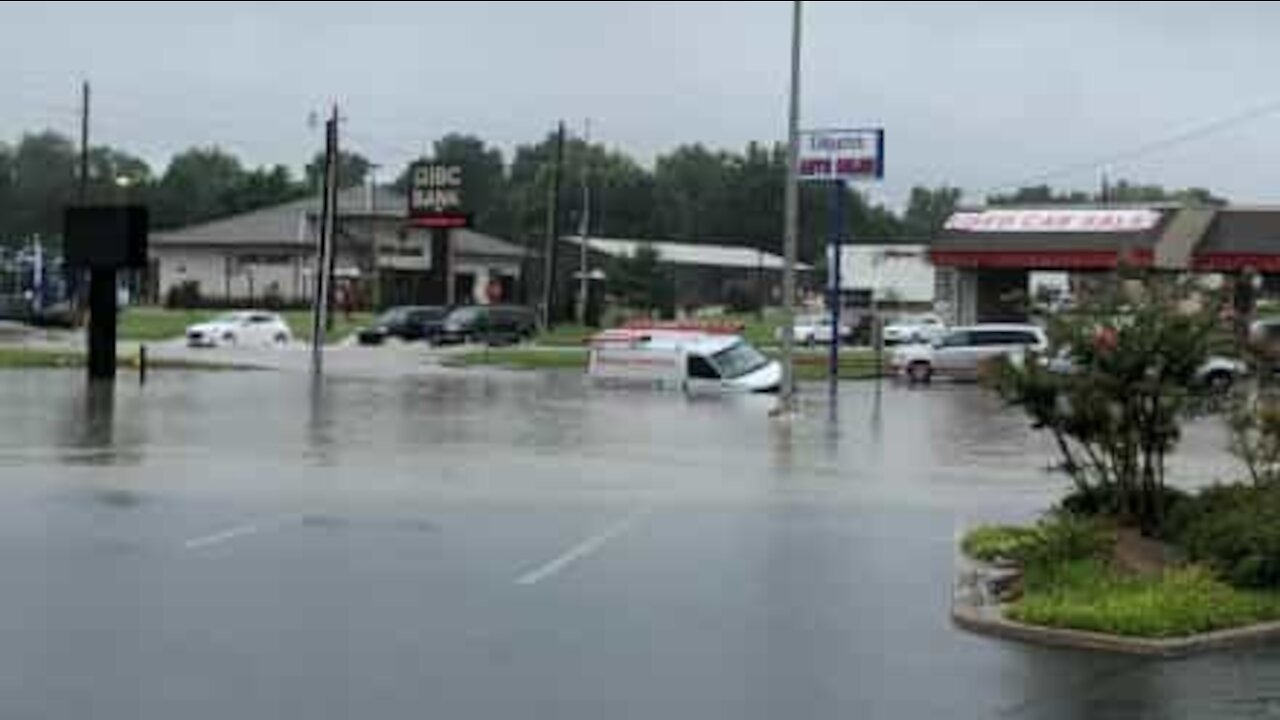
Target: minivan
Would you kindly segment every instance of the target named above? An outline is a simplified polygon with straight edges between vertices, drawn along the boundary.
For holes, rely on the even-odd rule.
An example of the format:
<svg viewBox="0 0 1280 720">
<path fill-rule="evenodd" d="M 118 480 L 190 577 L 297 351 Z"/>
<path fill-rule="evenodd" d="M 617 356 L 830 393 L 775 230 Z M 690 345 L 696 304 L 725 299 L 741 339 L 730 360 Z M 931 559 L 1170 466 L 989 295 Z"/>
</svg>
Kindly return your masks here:
<svg viewBox="0 0 1280 720">
<path fill-rule="evenodd" d="M 1021 324 L 985 324 L 975 326 L 954 328 L 931 344 L 904 346 L 895 351 L 891 359 L 891 367 L 896 375 L 903 376 L 915 383 L 928 382 L 935 377 L 943 376 L 955 379 L 976 379 L 984 364 L 999 357 L 1020 357 L 1028 350 L 1043 353 L 1048 349 L 1048 339 L 1043 329 L 1037 326 Z"/>
</svg>

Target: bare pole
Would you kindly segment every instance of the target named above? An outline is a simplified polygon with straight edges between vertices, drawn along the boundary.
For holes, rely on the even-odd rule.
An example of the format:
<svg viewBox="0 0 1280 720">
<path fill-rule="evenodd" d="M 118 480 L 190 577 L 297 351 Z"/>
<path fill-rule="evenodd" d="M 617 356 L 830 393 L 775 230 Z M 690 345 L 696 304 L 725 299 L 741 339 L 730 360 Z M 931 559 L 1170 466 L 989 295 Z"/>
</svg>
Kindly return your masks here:
<svg viewBox="0 0 1280 720">
<path fill-rule="evenodd" d="M 82 82 L 81 108 L 80 145 L 78 197 L 81 204 L 87 203 L 88 189 L 89 141 L 90 105 L 90 86 L 88 80 Z"/>
<path fill-rule="evenodd" d="M 793 7 L 788 120 L 788 159 L 785 190 L 784 228 L 783 307 L 782 342 L 782 384 L 777 412 L 788 413 L 795 411 L 794 352 L 794 323 L 795 267 L 797 256 L 799 200 L 798 175 L 799 151 L 799 119 L 802 0 L 793 0 Z"/>
<path fill-rule="evenodd" d="M 589 291 L 588 266 L 589 259 L 588 242 L 590 231 L 590 221 L 591 205 L 589 179 L 589 167 L 591 132 L 590 118 L 585 120 L 584 147 L 581 172 L 581 215 L 579 220 L 580 252 L 579 264 L 578 321 L 581 326 L 586 324 Z"/>
<path fill-rule="evenodd" d="M 558 123 L 555 139 L 554 161 L 552 167 L 552 178 L 548 190 L 549 196 L 547 204 L 544 278 L 543 289 L 543 327 L 548 330 L 555 324 L 555 314 L 553 309 L 556 299 L 555 287 L 559 238 L 559 201 L 561 182 L 561 170 L 565 132 L 564 121 Z"/>
</svg>

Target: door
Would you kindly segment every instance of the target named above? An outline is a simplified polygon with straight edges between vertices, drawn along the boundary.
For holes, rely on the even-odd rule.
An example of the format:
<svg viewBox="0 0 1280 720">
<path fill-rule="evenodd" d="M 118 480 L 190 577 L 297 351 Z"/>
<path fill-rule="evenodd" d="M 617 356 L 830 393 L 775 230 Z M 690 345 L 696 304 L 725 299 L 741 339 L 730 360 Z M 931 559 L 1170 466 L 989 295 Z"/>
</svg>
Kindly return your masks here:
<svg viewBox="0 0 1280 720">
<path fill-rule="evenodd" d="M 273 317 L 269 315 L 260 313 L 254 313 L 249 316 L 247 326 L 245 331 L 247 344 L 266 345 L 272 343 L 277 329 Z"/>
<path fill-rule="evenodd" d="M 709 360 L 703 356 L 690 354 L 686 356 L 686 381 L 685 386 L 687 391 L 692 392 L 718 391 L 721 386 L 721 377 L 719 372 Z"/>
<path fill-rule="evenodd" d="M 977 365 L 977 350 L 973 345 L 973 333 L 966 331 L 957 331 L 949 334 L 943 338 L 940 344 L 933 352 L 933 362 L 934 370 L 939 373 L 949 375 L 963 374 Z"/>
</svg>

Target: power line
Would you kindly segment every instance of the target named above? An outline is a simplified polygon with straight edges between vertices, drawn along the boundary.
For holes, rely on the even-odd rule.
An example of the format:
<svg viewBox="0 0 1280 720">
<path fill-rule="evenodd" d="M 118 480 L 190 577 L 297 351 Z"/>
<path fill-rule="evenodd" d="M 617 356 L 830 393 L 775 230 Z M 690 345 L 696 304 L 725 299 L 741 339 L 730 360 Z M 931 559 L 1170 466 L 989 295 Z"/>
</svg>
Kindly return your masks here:
<svg viewBox="0 0 1280 720">
<path fill-rule="evenodd" d="M 1199 139 L 1280 111 L 1280 100 L 1274 100 L 1235 114 L 1221 117 L 1167 137 L 1086 161 L 1065 165 L 1053 170 L 1014 181 L 993 186 L 984 191 L 982 195 L 992 195 L 1004 190 L 1012 190 L 1044 183 L 1058 178 L 1071 176 L 1086 171 L 1097 171 L 1105 167 L 1131 161 L 1189 142 Z"/>
</svg>

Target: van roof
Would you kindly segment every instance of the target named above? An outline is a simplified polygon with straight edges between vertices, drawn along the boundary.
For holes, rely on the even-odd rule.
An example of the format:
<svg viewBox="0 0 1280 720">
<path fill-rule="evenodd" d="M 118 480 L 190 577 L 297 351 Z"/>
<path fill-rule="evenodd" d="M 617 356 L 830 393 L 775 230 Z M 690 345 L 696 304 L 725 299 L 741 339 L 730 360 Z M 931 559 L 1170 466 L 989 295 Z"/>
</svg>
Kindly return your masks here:
<svg viewBox="0 0 1280 720">
<path fill-rule="evenodd" d="M 740 335 L 721 333 L 710 333 L 703 331 L 657 328 L 620 328 L 601 332 L 592 337 L 591 344 L 596 346 L 613 345 L 628 345 L 651 350 L 675 350 L 680 349 L 702 355 L 714 355 L 744 340 Z"/>
<path fill-rule="evenodd" d="M 1043 328 L 1037 325 L 1024 323 L 987 323 L 968 326 L 951 327 L 951 331 L 999 331 L 1003 330 L 1044 332 Z"/>
</svg>

